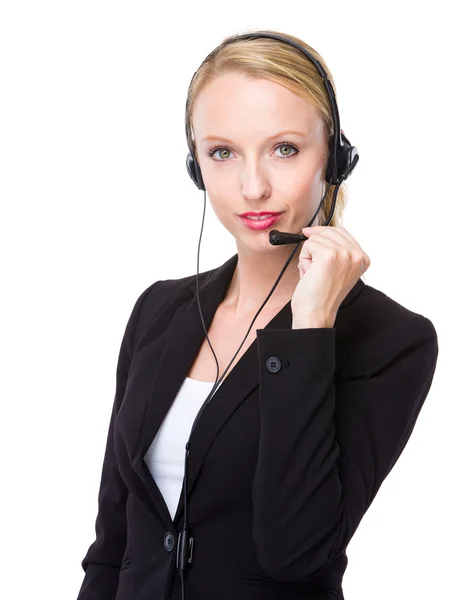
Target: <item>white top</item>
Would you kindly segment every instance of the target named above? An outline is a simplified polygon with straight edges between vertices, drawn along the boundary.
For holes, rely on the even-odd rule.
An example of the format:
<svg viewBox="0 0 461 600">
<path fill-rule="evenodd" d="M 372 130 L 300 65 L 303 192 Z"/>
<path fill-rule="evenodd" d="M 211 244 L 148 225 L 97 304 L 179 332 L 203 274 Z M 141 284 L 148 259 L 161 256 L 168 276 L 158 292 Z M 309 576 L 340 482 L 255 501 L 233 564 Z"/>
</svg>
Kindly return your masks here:
<svg viewBox="0 0 461 600">
<path fill-rule="evenodd" d="M 185 456 L 185 447 L 190 435 L 193 423 L 197 415 L 215 382 L 207 382 L 196 380 L 186 377 L 175 399 L 149 448 L 144 456 L 144 460 L 163 496 L 173 520 L 179 501 L 184 476 Z"/>
</svg>

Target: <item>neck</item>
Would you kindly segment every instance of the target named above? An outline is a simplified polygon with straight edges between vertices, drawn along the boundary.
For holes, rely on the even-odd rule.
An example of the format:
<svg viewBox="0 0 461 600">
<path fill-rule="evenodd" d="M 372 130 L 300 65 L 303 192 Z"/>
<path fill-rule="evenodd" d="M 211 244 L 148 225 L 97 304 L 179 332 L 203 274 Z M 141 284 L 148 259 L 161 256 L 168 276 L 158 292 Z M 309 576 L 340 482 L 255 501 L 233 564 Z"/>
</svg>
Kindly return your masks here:
<svg viewBox="0 0 461 600">
<path fill-rule="evenodd" d="M 222 304 L 224 308 L 232 310 L 237 317 L 256 313 L 268 295 L 290 255 L 293 250 L 293 244 L 277 246 L 270 252 L 255 253 L 244 247 L 238 247 L 238 261 L 233 276 Z M 298 262 L 302 244 L 300 245 L 264 308 L 281 309 L 292 297 L 299 280 Z"/>
</svg>

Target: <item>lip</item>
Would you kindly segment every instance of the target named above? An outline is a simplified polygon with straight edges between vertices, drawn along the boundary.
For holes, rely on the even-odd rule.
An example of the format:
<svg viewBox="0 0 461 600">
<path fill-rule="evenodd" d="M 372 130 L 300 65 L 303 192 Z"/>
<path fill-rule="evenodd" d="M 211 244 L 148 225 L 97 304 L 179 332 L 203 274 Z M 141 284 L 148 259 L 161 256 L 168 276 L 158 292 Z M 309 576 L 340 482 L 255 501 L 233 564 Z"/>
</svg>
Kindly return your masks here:
<svg viewBox="0 0 461 600">
<path fill-rule="evenodd" d="M 280 212 L 262 211 L 258 212 L 252 211 L 248 211 L 250 212 L 243 213 L 238 216 L 244 217 L 251 216 L 263 216 L 265 215 L 270 216 L 283 214 Z"/>
<path fill-rule="evenodd" d="M 263 230 L 270 227 L 276 223 L 283 213 L 278 213 L 280 214 L 276 214 L 268 215 L 267 219 L 255 220 L 249 219 L 244 216 L 239 216 L 243 224 L 247 227 L 253 230 Z"/>
</svg>

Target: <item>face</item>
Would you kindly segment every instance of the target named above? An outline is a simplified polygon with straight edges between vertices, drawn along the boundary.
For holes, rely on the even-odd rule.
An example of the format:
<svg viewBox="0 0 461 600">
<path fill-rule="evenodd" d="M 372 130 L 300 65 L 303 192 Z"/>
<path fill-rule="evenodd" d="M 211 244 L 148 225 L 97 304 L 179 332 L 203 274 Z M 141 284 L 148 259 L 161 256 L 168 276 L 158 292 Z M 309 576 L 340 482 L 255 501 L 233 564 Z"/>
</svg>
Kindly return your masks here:
<svg viewBox="0 0 461 600">
<path fill-rule="evenodd" d="M 316 108 L 299 96 L 281 85 L 267 80 L 250 78 L 240 73 L 226 73 L 213 80 L 197 96 L 192 115 L 192 127 L 196 143 L 196 153 L 209 199 L 215 213 L 223 225 L 236 239 L 238 247 L 245 246 L 255 251 L 281 248 L 270 244 L 268 234 L 272 229 L 300 233 L 302 228 L 308 225 L 322 198 L 328 149 L 323 120 Z M 283 213 L 275 224 L 259 231 L 247 227 L 238 215 L 250 211 Z M 321 224 L 318 215 L 313 225 Z"/>
</svg>

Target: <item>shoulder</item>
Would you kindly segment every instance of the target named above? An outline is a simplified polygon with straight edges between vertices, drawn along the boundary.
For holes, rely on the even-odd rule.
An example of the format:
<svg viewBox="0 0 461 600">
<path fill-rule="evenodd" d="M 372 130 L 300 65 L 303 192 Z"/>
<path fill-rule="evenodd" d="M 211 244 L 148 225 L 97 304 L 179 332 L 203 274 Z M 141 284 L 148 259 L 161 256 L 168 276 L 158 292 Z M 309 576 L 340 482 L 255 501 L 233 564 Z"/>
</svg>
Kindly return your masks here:
<svg viewBox="0 0 461 600">
<path fill-rule="evenodd" d="M 416 323 L 422 324 L 431 322 L 429 318 L 403 305 L 384 292 L 364 282 L 363 290 L 357 299 L 355 308 L 368 322 L 372 321 L 385 326 L 396 324 L 402 324 L 411 320 Z"/>
<path fill-rule="evenodd" d="M 338 340 L 346 355 L 354 351 L 365 352 L 371 348 L 382 348 L 383 352 L 392 348 L 396 350 L 410 347 L 415 344 L 429 343 L 433 348 L 437 349 L 437 333 L 434 325 L 430 318 L 403 305 L 382 291 L 364 282 L 361 291 L 355 298 L 341 313 L 335 324 Z"/>
<path fill-rule="evenodd" d="M 138 305 L 141 313 L 147 312 L 157 311 L 161 306 L 173 303 L 180 303 L 190 298 L 192 293 L 191 291 L 197 277 L 196 275 L 191 275 L 180 278 L 172 279 L 158 280 L 151 284 L 138 295 L 135 305 Z M 211 271 L 211 270 L 199 274 L 199 286 L 201 284 Z"/>
<path fill-rule="evenodd" d="M 182 304 L 190 300 L 193 295 L 193 287 L 196 282 L 196 274 L 174 279 L 157 280 L 144 289 L 137 296 L 132 310 L 130 319 L 133 323 L 136 329 L 141 331 L 147 327 L 156 319 L 160 316 L 165 318 L 172 315 Z M 204 281 L 211 271 L 211 270 L 199 274 L 199 286 Z M 168 322 L 167 318 L 164 322 Z"/>
</svg>

